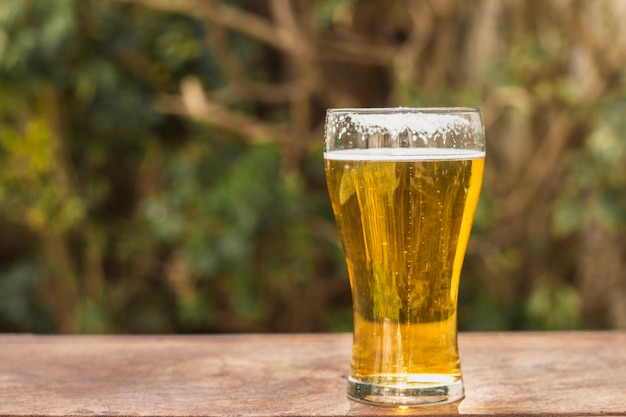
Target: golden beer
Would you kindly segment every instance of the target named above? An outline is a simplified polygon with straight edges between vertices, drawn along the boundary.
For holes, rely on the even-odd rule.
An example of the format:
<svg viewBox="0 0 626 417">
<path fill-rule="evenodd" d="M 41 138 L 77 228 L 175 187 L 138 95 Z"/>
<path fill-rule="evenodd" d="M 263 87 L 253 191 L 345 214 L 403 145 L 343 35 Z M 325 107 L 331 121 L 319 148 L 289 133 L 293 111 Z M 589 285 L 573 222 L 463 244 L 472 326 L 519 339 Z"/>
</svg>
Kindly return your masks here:
<svg viewBox="0 0 626 417">
<path fill-rule="evenodd" d="M 347 262 L 354 307 L 354 337 L 352 361 L 348 393 L 355 399 L 380 403 L 409 405 L 456 401 L 464 396 L 456 335 L 456 314 L 459 279 L 482 182 L 485 155 L 483 150 L 417 147 L 327 150 L 325 154 L 325 166 L 328 188 Z"/>
</svg>

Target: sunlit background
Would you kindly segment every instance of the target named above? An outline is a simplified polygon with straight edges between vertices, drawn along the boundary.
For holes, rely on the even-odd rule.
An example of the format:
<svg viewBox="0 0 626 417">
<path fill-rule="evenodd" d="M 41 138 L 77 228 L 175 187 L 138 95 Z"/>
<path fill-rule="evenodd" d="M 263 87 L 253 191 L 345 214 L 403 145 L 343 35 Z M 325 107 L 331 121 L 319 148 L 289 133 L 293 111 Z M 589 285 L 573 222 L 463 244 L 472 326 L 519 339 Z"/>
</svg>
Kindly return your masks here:
<svg viewBox="0 0 626 417">
<path fill-rule="evenodd" d="M 461 280 L 459 318 L 460 330 L 498 330 L 626 328 L 626 0 L 423 0 L 305 0 L 223 1 L 201 0 L 12 0 L 0 2 L 0 331 L 56 333 L 275 332 L 344 331 L 351 330 L 351 303 L 346 269 L 325 186 L 322 158 L 322 128 L 326 107 L 481 106 L 488 140 L 485 182 Z"/>
</svg>

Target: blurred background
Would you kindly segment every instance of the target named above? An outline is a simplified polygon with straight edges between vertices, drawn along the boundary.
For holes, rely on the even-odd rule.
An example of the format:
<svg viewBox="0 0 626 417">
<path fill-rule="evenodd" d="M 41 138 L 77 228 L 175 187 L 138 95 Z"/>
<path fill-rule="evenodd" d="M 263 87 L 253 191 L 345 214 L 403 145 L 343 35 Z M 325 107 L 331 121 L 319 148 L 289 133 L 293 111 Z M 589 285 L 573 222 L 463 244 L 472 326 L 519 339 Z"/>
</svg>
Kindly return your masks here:
<svg viewBox="0 0 626 417">
<path fill-rule="evenodd" d="M 1 0 L 0 5 L 0 331 L 50 333 L 279 332 L 350 331 L 351 302 L 345 265 L 325 186 L 322 158 L 322 129 L 326 107 L 439 106 L 481 106 L 487 133 L 487 165 L 482 195 L 461 279 L 459 319 L 460 330 L 626 329 L 626 1 L 614 0 L 388 0 L 231 0 Z"/>
</svg>

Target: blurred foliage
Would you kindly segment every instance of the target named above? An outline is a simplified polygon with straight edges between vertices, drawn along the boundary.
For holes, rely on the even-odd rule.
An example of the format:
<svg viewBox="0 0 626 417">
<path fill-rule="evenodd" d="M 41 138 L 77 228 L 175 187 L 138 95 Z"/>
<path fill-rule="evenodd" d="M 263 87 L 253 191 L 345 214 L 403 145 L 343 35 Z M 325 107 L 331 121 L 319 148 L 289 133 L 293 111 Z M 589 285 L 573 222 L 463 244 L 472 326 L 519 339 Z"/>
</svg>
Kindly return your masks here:
<svg viewBox="0 0 626 417">
<path fill-rule="evenodd" d="M 320 331 L 351 329 L 351 303 L 345 266 L 325 188 L 321 144 L 324 108 L 359 106 L 482 106 L 488 139 L 488 163 L 483 191 L 461 283 L 459 326 L 471 330 L 523 329 L 626 328 L 626 74 L 626 32 L 622 24 L 626 9 L 621 1 L 458 1 L 276 0 L 258 1 L 74 0 L 0 1 L 0 324 L 0 331 L 118 333 L 137 332 Z"/>
</svg>

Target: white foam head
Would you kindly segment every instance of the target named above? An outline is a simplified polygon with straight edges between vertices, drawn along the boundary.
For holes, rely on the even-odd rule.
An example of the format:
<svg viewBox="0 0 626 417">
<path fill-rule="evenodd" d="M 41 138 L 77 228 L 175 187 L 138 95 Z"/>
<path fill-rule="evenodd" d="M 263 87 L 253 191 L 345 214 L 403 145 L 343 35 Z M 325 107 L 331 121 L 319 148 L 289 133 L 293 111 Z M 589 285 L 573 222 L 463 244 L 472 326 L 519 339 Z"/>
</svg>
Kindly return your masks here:
<svg viewBox="0 0 626 417">
<path fill-rule="evenodd" d="M 327 152 L 344 149 L 399 148 L 442 148 L 484 150 L 484 130 L 479 109 L 465 108 L 401 108 L 371 109 L 330 109 L 327 113 L 325 131 L 325 148 Z"/>
</svg>

